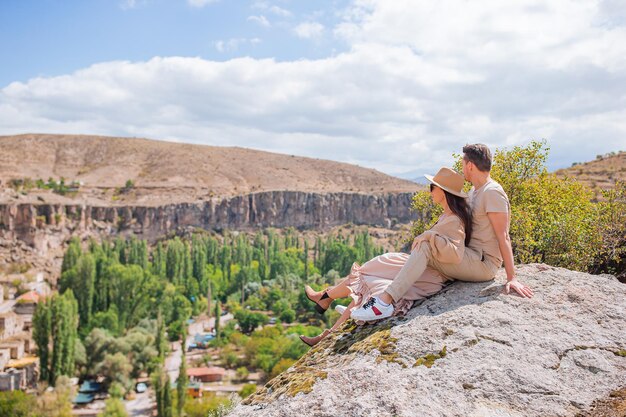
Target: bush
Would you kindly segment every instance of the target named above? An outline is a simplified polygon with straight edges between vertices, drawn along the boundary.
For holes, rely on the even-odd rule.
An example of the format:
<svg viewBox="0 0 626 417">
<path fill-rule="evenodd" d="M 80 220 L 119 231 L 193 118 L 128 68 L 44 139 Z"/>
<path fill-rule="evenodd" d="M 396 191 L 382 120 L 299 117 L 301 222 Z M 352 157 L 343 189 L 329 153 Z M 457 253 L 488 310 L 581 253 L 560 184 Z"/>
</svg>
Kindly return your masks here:
<svg viewBox="0 0 626 417">
<path fill-rule="evenodd" d="M 239 396 L 243 399 L 244 399 L 253 394 L 256 392 L 257 386 L 254 384 L 247 384 L 243 386 L 243 387 L 239 392 Z"/>
<path fill-rule="evenodd" d="M 269 374 L 270 379 L 275 377 L 286 370 L 293 365 L 296 361 L 293 359 L 282 359 L 276 363 L 272 369 L 270 375 Z"/>
<path fill-rule="evenodd" d="M 32 415 L 32 411 L 36 403 L 35 397 L 20 391 L 9 391 L 7 392 L 0 392 L 0 416 L 29 417 Z"/>
<path fill-rule="evenodd" d="M 615 190 L 604 192 L 606 202 L 593 203 L 594 195 L 591 189 L 571 178 L 560 178 L 548 173 L 545 165 L 549 149 L 544 141 L 533 141 L 525 147 L 517 146 L 509 150 L 499 149 L 494 153 L 491 177 L 501 184 L 509 197 L 512 215 L 510 233 L 516 263 L 541 262 L 556 266 L 597 273 L 603 272 L 616 273 L 623 270 L 626 262 L 626 193 L 624 184 L 617 182 Z M 413 197 L 413 209 L 422 216 L 412 226 L 413 237 L 430 227 L 439 215 L 427 192 L 419 192 Z M 461 172 L 461 155 L 456 155 L 455 169 Z"/>
<path fill-rule="evenodd" d="M 249 374 L 249 372 L 247 368 L 242 366 L 242 367 L 237 368 L 236 373 L 237 379 L 241 381 L 245 380 L 248 378 Z"/>
<path fill-rule="evenodd" d="M 295 320 L 296 316 L 296 314 L 294 310 L 290 309 L 285 309 L 280 315 L 280 320 L 285 323 L 291 323 Z"/>
</svg>

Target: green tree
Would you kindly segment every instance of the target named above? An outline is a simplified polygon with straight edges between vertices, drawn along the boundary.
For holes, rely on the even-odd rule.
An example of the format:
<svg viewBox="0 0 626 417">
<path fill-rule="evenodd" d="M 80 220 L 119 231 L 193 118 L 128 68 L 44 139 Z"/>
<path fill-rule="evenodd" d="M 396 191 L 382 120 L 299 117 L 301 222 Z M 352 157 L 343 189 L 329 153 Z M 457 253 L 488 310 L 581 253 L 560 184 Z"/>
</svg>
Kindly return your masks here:
<svg viewBox="0 0 626 417">
<path fill-rule="evenodd" d="M 178 417 L 183 417 L 183 408 L 185 404 L 185 400 L 187 395 L 187 391 L 188 379 L 186 367 L 186 357 L 185 353 L 186 341 L 186 328 L 181 341 L 181 347 L 182 351 L 181 358 L 181 363 L 179 369 L 179 375 L 177 381 L 177 413 Z"/>
<path fill-rule="evenodd" d="M 78 320 L 78 306 L 71 289 L 62 294 L 54 296 L 50 301 L 49 307 L 50 311 L 50 335 L 52 346 L 52 352 L 50 355 L 49 368 L 46 372 L 48 376 L 48 380 L 51 385 L 55 382 L 58 376 L 63 375 L 73 376 L 75 361 L 75 349 L 77 336 Z"/>
<path fill-rule="evenodd" d="M 243 309 L 235 312 L 235 318 L 237 321 L 242 332 L 248 334 L 254 330 L 261 325 L 267 324 L 268 320 L 267 316 L 261 313 L 250 312 Z"/>
<path fill-rule="evenodd" d="M 49 349 L 51 333 L 51 312 L 50 303 L 43 299 L 37 306 L 32 320 L 33 324 L 33 338 L 37 346 L 37 350 L 40 364 L 40 380 L 45 381 L 49 381 L 49 360 L 50 354 Z"/>
<path fill-rule="evenodd" d="M 167 373 L 163 370 L 163 366 L 159 365 L 152 375 L 152 383 L 154 388 L 157 405 L 157 417 L 173 417 L 172 412 L 172 405 L 170 387 L 170 382 Z"/>
<path fill-rule="evenodd" d="M 73 237 L 70 241 L 67 249 L 64 255 L 62 265 L 61 271 L 62 273 L 74 267 L 82 254 L 81 246 L 80 245 L 80 241 L 77 237 Z"/>
<path fill-rule="evenodd" d="M 219 341 L 221 336 L 220 327 L 221 307 L 219 301 L 216 302 L 215 311 L 215 322 L 214 326 L 215 334 L 215 338 Z"/>
<path fill-rule="evenodd" d="M 92 307 L 94 296 L 95 266 L 94 258 L 89 254 L 85 254 L 79 258 L 76 267 L 76 280 L 72 288 L 76 295 L 77 300 L 81 326 L 88 326 L 91 320 Z"/>
</svg>

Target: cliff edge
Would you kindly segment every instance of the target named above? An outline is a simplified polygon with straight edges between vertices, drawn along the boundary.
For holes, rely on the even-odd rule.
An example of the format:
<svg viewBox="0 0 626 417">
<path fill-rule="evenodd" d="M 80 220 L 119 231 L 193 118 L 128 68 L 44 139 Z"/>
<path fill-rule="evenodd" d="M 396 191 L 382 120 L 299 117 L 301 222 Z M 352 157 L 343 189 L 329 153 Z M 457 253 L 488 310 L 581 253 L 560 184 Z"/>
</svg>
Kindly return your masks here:
<svg viewBox="0 0 626 417">
<path fill-rule="evenodd" d="M 596 276 L 538 264 L 518 266 L 519 279 L 532 286 L 536 294 L 531 300 L 503 293 L 504 270 L 493 281 L 482 283 L 455 282 L 411 310 L 406 317 L 391 319 L 357 328 L 350 320 L 341 331 L 312 349 L 293 366 L 235 408 L 229 416 L 525 416 L 625 415 L 626 401 L 626 286 L 610 275 Z"/>
</svg>

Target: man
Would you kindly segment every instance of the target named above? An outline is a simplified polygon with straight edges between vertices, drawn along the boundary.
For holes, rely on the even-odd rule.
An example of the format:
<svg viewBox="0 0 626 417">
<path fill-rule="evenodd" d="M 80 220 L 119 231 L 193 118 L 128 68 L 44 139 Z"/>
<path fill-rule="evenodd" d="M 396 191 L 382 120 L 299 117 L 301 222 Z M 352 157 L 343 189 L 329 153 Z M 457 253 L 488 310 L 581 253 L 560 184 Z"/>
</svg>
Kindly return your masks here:
<svg viewBox="0 0 626 417">
<path fill-rule="evenodd" d="M 390 317 L 394 310 L 393 303 L 398 302 L 410 287 L 420 278 L 427 267 L 432 267 L 450 278 L 473 282 L 487 281 L 493 279 L 498 269 L 504 264 L 507 277 L 506 289 L 507 295 L 511 288 L 524 298 L 533 296 L 533 290 L 516 280 L 511 242 L 509 234 L 510 218 L 510 206 L 508 198 L 501 185 L 490 177 L 492 158 L 489 148 L 483 144 L 473 144 L 464 146 L 462 163 L 464 178 L 474 186 L 469 193 L 469 202 L 473 215 L 471 241 L 465 249 L 462 261 L 457 264 L 442 263 L 433 257 L 429 242 L 422 242 L 414 247 L 409 258 L 394 280 L 380 296 L 374 297 L 352 312 L 351 317 L 356 320 L 370 321 Z"/>
</svg>

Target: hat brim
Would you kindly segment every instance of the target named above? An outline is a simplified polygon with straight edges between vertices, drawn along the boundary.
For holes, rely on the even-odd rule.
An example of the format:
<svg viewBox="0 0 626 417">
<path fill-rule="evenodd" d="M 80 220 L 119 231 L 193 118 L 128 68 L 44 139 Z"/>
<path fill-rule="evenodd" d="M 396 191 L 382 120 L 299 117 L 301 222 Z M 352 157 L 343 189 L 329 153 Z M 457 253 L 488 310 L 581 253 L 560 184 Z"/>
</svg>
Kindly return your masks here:
<svg viewBox="0 0 626 417">
<path fill-rule="evenodd" d="M 434 178 L 432 175 L 424 174 L 424 177 L 430 182 L 440 188 L 454 195 L 459 197 L 466 198 L 468 197 L 468 194 L 462 191 L 458 192 L 442 185 L 435 181 L 434 182 Z"/>
</svg>

